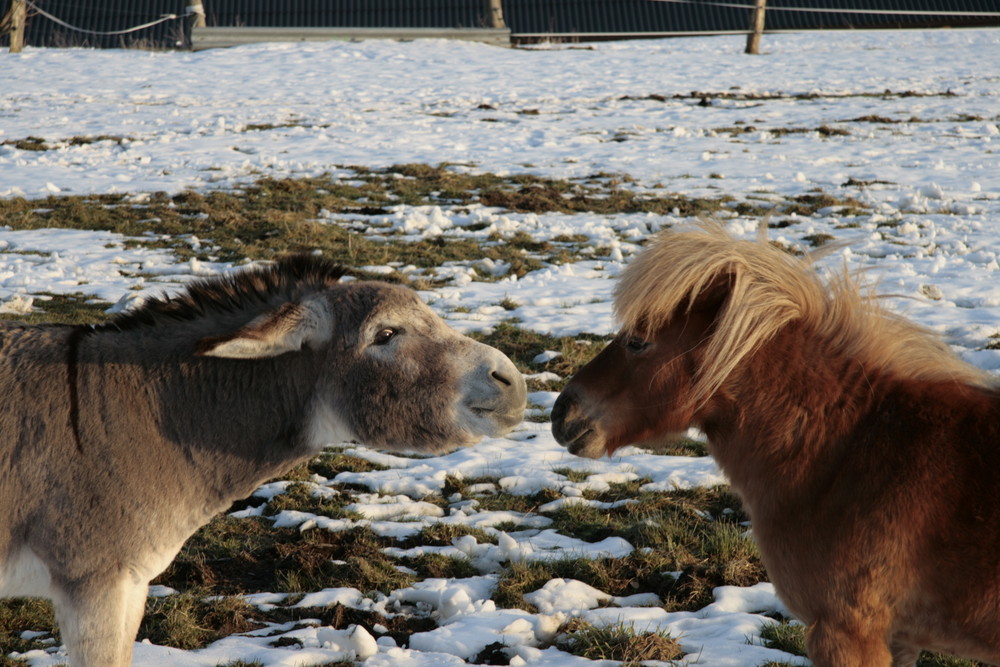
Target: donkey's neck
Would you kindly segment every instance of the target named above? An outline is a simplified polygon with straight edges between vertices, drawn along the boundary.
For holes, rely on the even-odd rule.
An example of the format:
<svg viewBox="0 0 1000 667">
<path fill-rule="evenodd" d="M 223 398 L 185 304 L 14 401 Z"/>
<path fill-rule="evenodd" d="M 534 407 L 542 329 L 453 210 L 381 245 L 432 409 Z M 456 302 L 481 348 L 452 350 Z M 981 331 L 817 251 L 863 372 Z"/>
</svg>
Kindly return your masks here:
<svg viewBox="0 0 1000 667">
<path fill-rule="evenodd" d="M 824 459 L 835 459 L 858 423 L 873 410 L 891 382 L 884 374 L 864 367 L 858 360 L 836 352 L 834 347 L 802 328 L 793 325 L 784 330 L 744 364 L 727 382 L 718 406 L 702 423 L 714 456 L 751 509 L 761 509 L 765 502 L 780 504 L 793 503 L 800 494 L 812 492 L 825 481 L 816 477 L 837 468 L 823 463 Z"/>
<path fill-rule="evenodd" d="M 169 482 L 182 491 L 203 497 L 207 503 L 221 505 L 251 492 L 258 484 L 315 452 L 313 392 L 317 370 L 323 363 L 309 350 L 264 360 L 231 360 L 193 357 L 187 349 L 193 347 L 181 328 L 175 333 L 166 327 L 153 338 L 141 329 L 97 332 L 79 341 L 76 377 L 80 448 L 86 456 L 94 442 L 109 443 L 114 455 L 130 457 L 137 465 L 146 460 L 151 467 L 185 478 Z"/>
</svg>

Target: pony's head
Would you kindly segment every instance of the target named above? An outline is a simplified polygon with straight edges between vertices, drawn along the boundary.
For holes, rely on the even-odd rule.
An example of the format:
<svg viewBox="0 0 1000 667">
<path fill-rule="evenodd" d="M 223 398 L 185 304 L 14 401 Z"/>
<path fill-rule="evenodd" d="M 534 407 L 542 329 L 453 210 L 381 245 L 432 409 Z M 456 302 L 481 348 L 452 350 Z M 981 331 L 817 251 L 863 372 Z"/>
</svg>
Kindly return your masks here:
<svg viewBox="0 0 1000 667">
<path fill-rule="evenodd" d="M 792 322 L 808 330 L 830 347 L 858 359 L 864 366 L 924 378 L 959 377 L 978 384 L 985 383 L 983 374 L 955 357 L 942 343 L 926 331 L 886 311 L 845 271 L 824 282 L 814 269 L 811 256 L 797 257 L 760 239 L 755 242 L 735 239 L 716 223 L 703 223 L 699 228 L 683 232 L 663 231 L 624 270 L 615 294 L 615 314 L 622 327 L 616 338 L 571 380 L 553 408 L 553 433 L 574 454 L 597 457 L 628 444 L 655 446 L 701 423 L 727 395 L 734 372 Z"/>
</svg>

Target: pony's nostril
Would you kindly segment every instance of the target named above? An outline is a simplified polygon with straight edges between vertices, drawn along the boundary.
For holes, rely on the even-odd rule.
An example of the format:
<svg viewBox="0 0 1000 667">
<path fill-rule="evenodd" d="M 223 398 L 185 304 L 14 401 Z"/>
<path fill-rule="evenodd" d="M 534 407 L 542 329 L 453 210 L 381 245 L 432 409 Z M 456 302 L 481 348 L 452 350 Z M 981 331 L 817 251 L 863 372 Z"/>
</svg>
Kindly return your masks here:
<svg viewBox="0 0 1000 667">
<path fill-rule="evenodd" d="M 513 382 L 499 372 L 493 371 L 491 374 L 492 377 L 500 383 L 506 386 L 512 386 Z"/>
<path fill-rule="evenodd" d="M 554 424 L 562 421 L 566 414 L 568 401 L 561 400 L 562 396 L 560 396 L 556 401 L 551 412 L 551 419 Z"/>
<path fill-rule="evenodd" d="M 557 398 L 554 405 L 551 414 L 552 422 L 560 422 L 567 418 L 569 411 L 575 405 L 575 400 L 571 392 L 564 389 Z"/>
</svg>

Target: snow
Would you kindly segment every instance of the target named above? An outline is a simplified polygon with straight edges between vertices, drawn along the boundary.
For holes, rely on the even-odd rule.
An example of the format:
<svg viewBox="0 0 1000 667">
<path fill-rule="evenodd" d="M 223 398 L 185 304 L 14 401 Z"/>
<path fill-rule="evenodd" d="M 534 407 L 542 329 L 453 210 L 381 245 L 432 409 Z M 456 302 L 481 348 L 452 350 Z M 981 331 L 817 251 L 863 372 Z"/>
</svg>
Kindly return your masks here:
<svg viewBox="0 0 1000 667">
<path fill-rule="evenodd" d="M 775 207 L 775 218 L 788 222 L 771 239 L 802 248 L 807 236 L 824 234 L 849 243 L 824 260 L 823 267 L 865 269 L 896 309 L 941 334 L 965 360 L 991 371 L 1000 370 L 1000 352 L 985 345 L 1000 329 L 1000 81 L 986 64 L 1000 62 L 1000 33 L 997 29 L 768 35 L 763 56 L 744 57 L 742 36 L 602 43 L 579 48 L 500 49 L 479 44 L 446 41 L 268 44 L 194 53 L 33 49 L 0 59 L 0 198 L 127 192 L 140 206 L 152 192 L 238 188 L 263 175 L 355 177 L 346 164 L 382 168 L 412 162 L 502 174 L 531 173 L 556 178 L 628 174 L 624 187 L 643 193 L 717 197 Z M 600 664 L 544 646 L 567 618 L 671 633 L 688 653 L 685 664 L 750 667 L 772 660 L 799 665 L 808 661 L 761 646 L 758 631 L 773 613 L 788 615 L 770 584 L 716 590 L 714 603 L 696 612 L 667 612 L 649 595 L 616 598 L 577 581 L 556 578 L 527 596 L 539 613 L 497 608 L 491 597 L 502 564 L 540 559 L 628 554 L 634 547 L 618 537 L 592 545 L 554 531 L 545 513 L 608 484 L 648 477 L 643 492 L 726 483 L 711 459 L 656 455 L 630 446 L 603 461 L 577 460 L 554 442 L 547 423 L 526 422 L 509 435 L 439 457 L 416 459 L 352 447 L 347 452 L 388 469 L 313 480 L 316 493 L 333 493 L 332 485 L 361 485 L 350 508 L 363 518 L 337 520 L 289 510 L 272 517 L 275 526 L 341 531 L 363 524 L 381 535 L 406 537 L 435 522 L 478 527 L 497 540 L 495 545 L 464 536 L 450 546 L 397 549 L 398 554 L 433 551 L 469 560 L 480 574 L 464 580 L 426 580 L 383 597 L 342 588 L 309 593 L 299 606 L 345 605 L 390 614 L 407 607 L 432 616 L 440 627 L 413 635 L 408 648 L 359 627 L 275 627 L 225 638 L 202 650 L 184 651 L 138 642 L 133 663 L 139 667 L 199 667 L 241 660 L 273 667 L 355 660 L 373 666 L 461 665 L 494 641 L 508 645 L 512 663 L 564 667 Z M 460 331 L 485 330 L 515 316 L 522 327 L 557 335 L 611 333 L 613 280 L 651 232 L 688 220 L 674 214 L 516 213 L 491 207 L 398 206 L 382 216 L 353 220 L 367 236 L 468 237 L 524 232 L 542 240 L 582 234 L 602 255 L 512 278 L 504 264 L 476 258 L 438 268 L 448 284 L 420 295 Z M 80 293 L 122 308 L 148 295 L 231 267 L 196 260 L 180 263 L 167 251 L 132 246 L 124 236 L 103 232 L 0 229 L 0 311 L 27 312 L 47 295 Z M 443 508 L 425 499 L 440 495 L 448 477 L 498 479 L 469 489 L 472 494 L 558 492 L 560 498 L 530 514 L 478 510 L 474 495 Z M 857 199 L 871 210 L 857 216 L 833 205 L 810 217 L 781 212 L 786 199 L 819 192 Z M 758 221 L 729 210 L 719 215 L 733 233 L 752 238 Z M 61 664 L 59 646 L 20 655 L 35 667 Z M 545 419 L 557 394 L 532 392 L 530 413 Z M 284 596 L 264 592 L 246 597 L 261 608 L 286 602 Z M 30 136 L 43 138 L 52 150 L 23 150 L 12 143 Z M 271 647 L 274 632 L 301 641 L 300 647 Z M 286 488 L 278 481 L 256 492 L 262 502 Z M 80 136 L 114 138 L 75 146 L 68 139 Z M 569 480 L 566 470 L 592 473 L 583 483 Z M 549 350 L 533 361 L 542 365 L 559 355 Z M 337 214 L 323 213 L 322 221 L 344 222 Z M 495 528 L 514 521 L 518 532 Z"/>
<path fill-rule="evenodd" d="M 525 599 L 536 607 L 543 614 L 552 614 L 558 612 L 568 613 L 577 612 L 583 609 L 593 609 L 604 603 L 611 603 L 618 607 L 657 607 L 661 602 L 655 594 L 640 594 L 624 597 L 611 596 L 583 582 L 565 579 L 552 579 L 540 589 L 526 595 Z"/>
</svg>

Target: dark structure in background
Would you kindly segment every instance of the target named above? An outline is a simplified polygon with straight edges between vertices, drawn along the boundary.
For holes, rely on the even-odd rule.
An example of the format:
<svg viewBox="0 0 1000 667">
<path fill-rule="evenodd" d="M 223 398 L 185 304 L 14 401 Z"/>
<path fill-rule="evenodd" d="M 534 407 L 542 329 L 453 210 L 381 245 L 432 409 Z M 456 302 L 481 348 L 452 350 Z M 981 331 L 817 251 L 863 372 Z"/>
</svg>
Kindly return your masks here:
<svg viewBox="0 0 1000 667">
<path fill-rule="evenodd" d="M 684 3 L 649 0 L 503 0 L 503 15 L 514 41 L 615 39 L 687 34 L 747 33 L 753 0 L 726 0 L 747 5 L 747 9 L 720 6 L 700 2 Z M 485 4 L 480 0 L 286 0 L 203 0 L 208 26 L 325 27 L 485 27 Z M 121 31 L 173 13 L 179 17 L 136 32 L 118 35 L 97 35 L 72 31 L 38 14 L 30 7 L 24 42 L 34 46 L 142 47 L 163 49 L 184 48 L 189 44 L 190 22 L 184 17 L 186 0 L 32 0 L 38 7 L 72 25 L 96 32 Z M 972 12 L 1000 13 L 1000 0 L 768 0 L 766 31 L 822 29 L 1000 26 L 1000 16 L 922 15 L 904 12 Z M 890 14 L 842 12 L 780 11 L 781 6 L 827 9 L 903 12 Z M 6 46 L 6 36 L 1 36 L 0 46 Z"/>
</svg>

